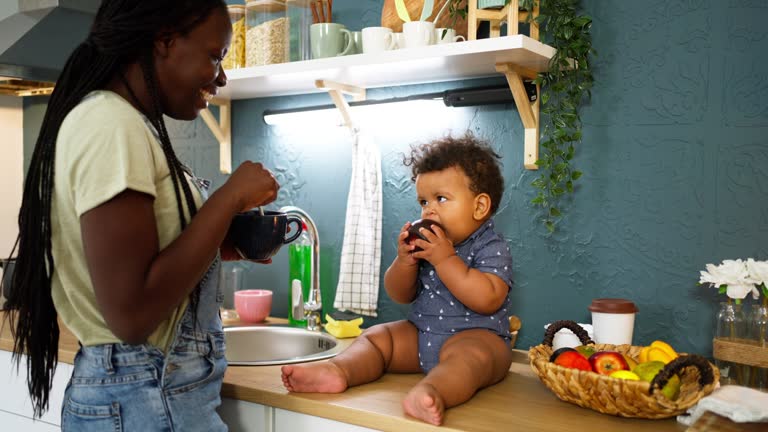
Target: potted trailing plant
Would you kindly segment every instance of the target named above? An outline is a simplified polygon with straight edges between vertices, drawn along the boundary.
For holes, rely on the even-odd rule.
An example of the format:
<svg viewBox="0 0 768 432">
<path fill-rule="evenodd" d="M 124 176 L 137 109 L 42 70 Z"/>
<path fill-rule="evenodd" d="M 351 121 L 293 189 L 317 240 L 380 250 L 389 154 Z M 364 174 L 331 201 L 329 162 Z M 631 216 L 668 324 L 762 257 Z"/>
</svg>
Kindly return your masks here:
<svg viewBox="0 0 768 432">
<path fill-rule="evenodd" d="M 592 46 L 591 31 L 592 19 L 579 11 L 580 0 L 520 0 L 520 7 L 529 12 L 528 20 L 534 19 L 539 26 L 542 41 L 557 50 L 550 62 L 549 71 L 538 75 L 536 83 L 541 85 L 542 120 L 541 127 L 540 158 L 536 163 L 539 168 L 539 176 L 531 183 L 538 191 L 531 203 L 542 210 L 543 216 L 542 221 L 550 233 L 555 231 L 556 225 L 563 215 L 562 198 L 574 192 L 574 184 L 583 174 L 572 165 L 577 145 L 582 141 L 582 125 L 579 108 L 591 98 L 591 89 L 594 81 L 590 58 L 595 52 Z M 461 16 L 465 18 L 469 7 L 460 0 L 452 0 L 449 10 L 452 17 Z M 536 3 L 540 6 L 539 15 L 534 18 L 532 12 Z"/>
<path fill-rule="evenodd" d="M 582 142 L 582 125 L 579 108 L 591 97 L 591 89 L 594 81 L 590 58 L 594 53 L 591 36 L 592 19 L 577 10 L 581 0 L 540 0 L 540 13 L 535 19 L 540 27 L 543 41 L 557 50 L 551 61 L 548 72 L 539 74 L 536 82 L 542 87 L 542 135 L 540 156 L 537 162 L 541 174 L 531 183 L 539 192 L 531 202 L 542 209 L 544 214 L 543 221 L 549 232 L 554 232 L 556 223 L 562 216 L 561 202 L 564 195 L 574 193 L 574 183 L 582 176 L 582 172 L 570 165 L 575 155 L 575 145 Z M 532 12 L 535 0 L 521 0 L 521 5 L 526 11 Z"/>
</svg>

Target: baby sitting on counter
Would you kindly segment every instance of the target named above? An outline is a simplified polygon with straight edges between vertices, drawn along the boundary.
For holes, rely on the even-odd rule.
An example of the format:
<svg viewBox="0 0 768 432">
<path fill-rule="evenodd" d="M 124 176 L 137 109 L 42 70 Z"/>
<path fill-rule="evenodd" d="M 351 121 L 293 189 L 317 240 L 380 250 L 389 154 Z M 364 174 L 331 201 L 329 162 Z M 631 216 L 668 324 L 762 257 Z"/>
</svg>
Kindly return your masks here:
<svg viewBox="0 0 768 432">
<path fill-rule="evenodd" d="M 397 255 L 385 274 L 384 285 L 389 296 L 398 303 L 413 303 L 408 319 L 376 325 L 368 329 L 344 351 L 329 361 L 282 366 L 282 381 L 290 392 L 340 393 L 351 387 L 375 381 L 385 373 L 426 373 L 425 377 L 403 399 L 403 409 L 409 415 L 435 425 L 442 425 L 446 409 L 466 402 L 480 389 L 499 382 L 506 377 L 511 361 L 509 321 L 510 309 L 508 294 L 512 283 L 512 260 L 508 245 L 502 236 L 495 232 L 492 216 L 498 208 L 504 185 L 498 154 L 469 132 L 460 138 L 445 137 L 412 149 L 404 164 L 411 167 L 422 218 L 436 223 L 419 229 L 420 238 L 409 241 L 410 222 L 403 225 L 397 239 Z"/>
</svg>

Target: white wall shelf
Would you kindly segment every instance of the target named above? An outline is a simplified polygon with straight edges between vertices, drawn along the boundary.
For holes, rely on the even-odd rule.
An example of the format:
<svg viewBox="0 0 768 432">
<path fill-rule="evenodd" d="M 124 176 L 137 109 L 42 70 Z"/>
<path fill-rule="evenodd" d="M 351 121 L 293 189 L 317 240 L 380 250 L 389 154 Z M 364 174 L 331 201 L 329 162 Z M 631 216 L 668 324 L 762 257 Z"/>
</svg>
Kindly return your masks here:
<svg viewBox="0 0 768 432">
<path fill-rule="evenodd" d="M 220 97 L 231 99 L 244 99 L 321 92 L 315 85 L 315 80 L 322 79 L 368 88 L 460 80 L 497 76 L 496 64 L 512 64 L 521 69 L 536 73 L 548 70 L 548 61 L 555 53 L 555 49 L 523 34 L 502 37 L 389 51 L 381 53 L 361 54 L 230 70 L 226 71 L 228 78 L 228 85 L 221 89 Z"/>
<path fill-rule="evenodd" d="M 227 70 L 228 84 L 220 92 L 216 99 L 230 100 L 260 98 L 321 92 L 327 89 L 317 85 L 318 80 L 349 85 L 364 89 L 369 88 L 452 81 L 505 75 L 516 102 L 525 130 L 525 143 L 524 164 L 527 169 L 537 169 L 535 163 L 538 157 L 539 111 L 539 101 L 529 102 L 523 90 L 523 79 L 534 79 L 539 72 L 548 70 L 550 59 L 555 55 L 555 49 L 525 35 L 515 35 L 375 53 L 354 55 L 269 65 L 231 70 Z M 204 118 L 220 142 L 222 159 L 231 154 L 231 138 L 226 140 L 230 126 L 229 109 L 217 123 L 210 113 L 204 113 Z M 221 160 L 222 173 L 231 172 L 231 160 Z"/>
</svg>

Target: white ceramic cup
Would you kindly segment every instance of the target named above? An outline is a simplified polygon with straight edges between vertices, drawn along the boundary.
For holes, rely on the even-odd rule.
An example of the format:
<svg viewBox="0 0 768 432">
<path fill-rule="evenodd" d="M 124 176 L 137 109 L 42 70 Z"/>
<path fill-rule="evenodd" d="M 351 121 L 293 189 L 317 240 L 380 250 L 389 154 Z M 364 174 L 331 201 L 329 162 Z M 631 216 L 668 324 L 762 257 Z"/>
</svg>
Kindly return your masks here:
<svg viewBox="0 0 768 432">
<path fill-rule="evenodd" d="M 405 48 L 404 36 L 402 32 L 393 32 L 392 34 L 392 38 L 394 42 L 394 49 L 400 49 Z"/>
<path fill-rule="evenodd" d="M 396 48 L 396 43 L 391 29 L 387 27 L 367 27 L 362 30 L 362 37 L 363 53 L 376 53 L 391 50 Z"/>
<path fill-rule="evenodd" d="M 455 30 L 450 28 L 435 28 L 435 38 L 436 44 L 440 44 L 451 43 L 461 41 L 466 41 L 465 37 L 461 35 L 457 35 Z"/>
<path fill-rule="evenodd" d="M 603 299 L 594 299 L 588 308 L 591 312 L 592 316 L 592 323 L 594 330 L 594 342 L 601 344 L 612 344 L 616 345 L 627 344 L 632 344 L 633 333 L 635 318 L 638 309 L 632 301 L 622 299 L 601 298 Z"/>
<path fill-rule="evenodd" d="M 410 48 L 426 46 L 434 44 L 435 39 L 434 30 L 434 23 L 426 21 L 411 21 L 403 24 L 404 44 L 405 48 Z"/>
</svg>

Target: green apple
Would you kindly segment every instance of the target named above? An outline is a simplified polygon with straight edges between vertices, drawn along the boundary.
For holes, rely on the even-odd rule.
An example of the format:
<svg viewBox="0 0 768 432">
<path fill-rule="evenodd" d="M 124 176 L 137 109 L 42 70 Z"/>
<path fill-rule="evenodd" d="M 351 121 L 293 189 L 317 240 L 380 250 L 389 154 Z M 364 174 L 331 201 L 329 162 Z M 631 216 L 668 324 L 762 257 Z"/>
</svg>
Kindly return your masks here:
<svg viewBox="0 0 768 432">
<path fill-rule="evenodd" d="M 573 348 L 581 354 L 587 359 L 593 354 L 597 351 L 595 347 L 591 345 L 580 345 Z"/>
<path fill-rule="evenodd" d="M 638 364 L 632 371 L 643 381 L 651 382 L 656 375 L 664 368 L 665 364 L 661 361 L 656 360 L 654 361 L 649 361 Z M 674 400 L 679 396 L 680 388 L 680 380 L 677 375 L 673 375 L 662 389 L 662 393 L 669 399 Z"/>
</svg>

